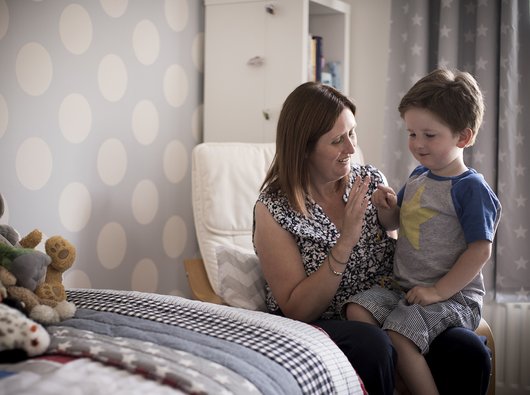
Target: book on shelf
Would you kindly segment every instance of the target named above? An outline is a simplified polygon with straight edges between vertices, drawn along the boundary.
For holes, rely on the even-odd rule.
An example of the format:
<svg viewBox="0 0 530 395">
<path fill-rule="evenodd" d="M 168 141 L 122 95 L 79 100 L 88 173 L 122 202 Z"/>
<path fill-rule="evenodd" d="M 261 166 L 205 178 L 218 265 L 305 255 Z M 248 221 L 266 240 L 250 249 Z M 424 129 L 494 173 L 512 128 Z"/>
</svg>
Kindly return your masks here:
<svg viewBox="0 0 530 395">
<path fill-rule="evenodd" d="M 316 81 L 316 42 L 317 41 L 313 40 L 313 35 L 309 33 L 308 42 L 308 78 L 307 76 L 308 81 Z"/>
<path fill-rule="evenodd" d="M 324 64 L 323 52 L 322 47 L 322 38 L 323 37 L 309 34 L 309 48 L 308 55 L 309 53 L 308 66 L 308 81 L 321 81 L 321 74 L 323 70 Z"/>
<path fill-rule="evenodd" d="M 341 67 L 341 63 L 337 61 L 326 62 L 323 49 L 323 40 L 321 36 L 309 34 L 308 47 L 308 81 L 318 81 L 328 85 L 330 85 L 340 90 L 343 88 L 340 80 Z"/>
<path fill-rule="evenodd" d="M 321 36 L 318 36 L 314 35 L 313 38 L 315 49 L 315 80 L 317 81 L 321 81 L 324 58 L 323 57 L 323 41 Z"/>
</svg>

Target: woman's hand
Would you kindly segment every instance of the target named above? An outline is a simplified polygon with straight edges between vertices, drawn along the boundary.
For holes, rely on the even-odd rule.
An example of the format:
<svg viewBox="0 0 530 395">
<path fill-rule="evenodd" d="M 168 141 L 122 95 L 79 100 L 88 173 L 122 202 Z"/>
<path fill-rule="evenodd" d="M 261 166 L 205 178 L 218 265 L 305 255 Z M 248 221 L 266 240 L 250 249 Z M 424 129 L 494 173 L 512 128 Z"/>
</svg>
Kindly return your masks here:
<svg viewBox="0 0 530 395">
<path fill-rule="evenodd" d="M 367 194 L 370 178 L 370 177 L 361 178 L 360 176 L 355 179 L 345 207 L 341 240 L 344 236 L 349 242 L 350 251 L 358 242 L 360 237 L 366 211 L 370 198 Z"/>
</svg>

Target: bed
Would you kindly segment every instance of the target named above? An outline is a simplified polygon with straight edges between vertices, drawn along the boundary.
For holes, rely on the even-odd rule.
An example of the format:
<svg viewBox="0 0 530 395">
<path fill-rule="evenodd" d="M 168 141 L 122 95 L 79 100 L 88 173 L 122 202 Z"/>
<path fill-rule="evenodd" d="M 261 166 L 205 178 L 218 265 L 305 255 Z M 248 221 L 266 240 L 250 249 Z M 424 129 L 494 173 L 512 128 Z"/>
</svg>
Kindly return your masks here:
<svg viewBox="0 0 530 395">
<path fill-rule="evenodd" d="M 324 332 L 309 325 L 260 312 L 186 299 L 181 297 L 116 290 L 77 289 L 68 291 L 68 299 L 77 306 L 76 316 L 55 325 L 46 326 L 52 340 L 46 354 L 14 364 L 1 364 L 0 394 L 113 394 L 117 393 L 168 394 L 341 394 L 363 394 L 362 384 L 348 362 Z"/>
<path fill-rule="evenodd" d="M 74 317 L 46 327 L 52 341 L 45 354 L 16 363 L 0 363 L 0 394 L 143 394 L 319 394 L 366 394 L 362 382 L 344 355 L 323 331 L 311 325 L 266 313 L 264 304 L 263 277 L 251 244 L 252 208 L 261 182 L 274 154 L 274 144 L 224 143 L 203 143 L 194 148 L 192 155 L 192 196 L 194 217 L 200 256 L 185 259 L 184 263 L 194 300 L 181 297 L 121 290 L 71 289 L 67 291 L 68 299 L 78 308 Z M 488 337 L 488 345 L 494 351 L 493 338 L 485 320 L 483 330 Z M 354 160 L 363 161 L 360 150 Z"/>
</svg>

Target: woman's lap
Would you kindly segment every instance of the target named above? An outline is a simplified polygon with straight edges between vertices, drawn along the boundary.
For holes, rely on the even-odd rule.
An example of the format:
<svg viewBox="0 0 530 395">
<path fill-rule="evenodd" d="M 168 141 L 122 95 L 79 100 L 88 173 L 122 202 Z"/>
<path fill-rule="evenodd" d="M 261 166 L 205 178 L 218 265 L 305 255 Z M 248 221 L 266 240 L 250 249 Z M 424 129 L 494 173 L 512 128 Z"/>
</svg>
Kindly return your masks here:
<svg viewBox="0 0 530 395">
<path fill-rule="evenodd" d="M 491 353 L 485 344 L 484 340 L 469 329 L 461 328 L 449 328 L 438 336 L 432 343 L 429 351 L 425 356 L 438 387 L 440 394 L 486 394 L 491 370 Z M 320 320 L 313 323 L 323 329 L 344 353 L 362 380 L 369 394 L 392 394 L 395 382 L 394 377 L 396 354 L 386 333 L 376 326 L 360 322 L 337 320 Z"/>
<path fill-rule="evenodd" d="M 325 331 L 343 352 L 361 378 L 369 394 L 393 394 L 394 384 L 395 351 L 386 333 L 379 328 L 373 325 L 355 321 L 335 320 L 320 320 L 312 323 Z"/>
<path fill-rule="evenodd" d="M 431 344 L 429 352 L 425 356 L 439 390 L 440 394 L 486 394 L 492 367 L 491 360 L 491 351 L 485 344 L 485 339 L 468 329 L 456 327 L 442 332 Z"/>
</svg>

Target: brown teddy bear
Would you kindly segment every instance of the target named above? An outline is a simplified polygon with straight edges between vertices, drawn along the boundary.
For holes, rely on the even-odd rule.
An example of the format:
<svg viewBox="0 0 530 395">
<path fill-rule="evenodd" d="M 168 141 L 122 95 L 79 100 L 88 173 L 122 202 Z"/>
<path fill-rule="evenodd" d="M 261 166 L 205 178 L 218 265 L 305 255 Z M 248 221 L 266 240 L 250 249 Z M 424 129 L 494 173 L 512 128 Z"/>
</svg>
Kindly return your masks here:
<svg viewBox="0 0 530 395">
<path fill-rule="evenodd" d="M 69 241 L 60 236 L 52 236 L 45 242 L 45 250 L 47 255 L 51 257 L 51 262 L 47 267 L 44 282 L 38 285 L 35 291 L 36 295 L 40 297 L 42 301 L 48 304 L 61 302 L 66 300 L 66 293 L 63 283 L 63 273 L 72 266 L 76 257 L 76 249 Z"/>
<path fill-rule="evenodd" d="M 33 292 L 27 288 L 18 286 L 16 277 L 4 267 L 0 265 L 0 295 L 10 298 L 20 303 L 24 312 L 32 319 L 43 324 L 56 324 L 65 319 L 70 318 L 75 314 L 76 308 L 74 304 L 65 300 L 58 302 L 46 300 L 42 300 Z"/>
<path fill-rule="evenodd" d="M 64 319 L 72 317 L 76 309 L 74 304 L 66 300 L 66 295 L 62 280 L 62 273 L 72 266 L 76 255 L 75 247 L 61 236 L 54 236 L 48 239 L 45 244 L 45 253 L 34 249 L 42 241 L 42 234 L 37 228 L 21 239 L 19 234 L 12 226 L 5 224 L 0 224 L 0 302 L 5 295 L 21 303 L 25 312 L 34 320 L 46 324 L 57 323 Z M 4 212 L 3 198 L 0 193 L 0 218 Z"/>
</svg>

